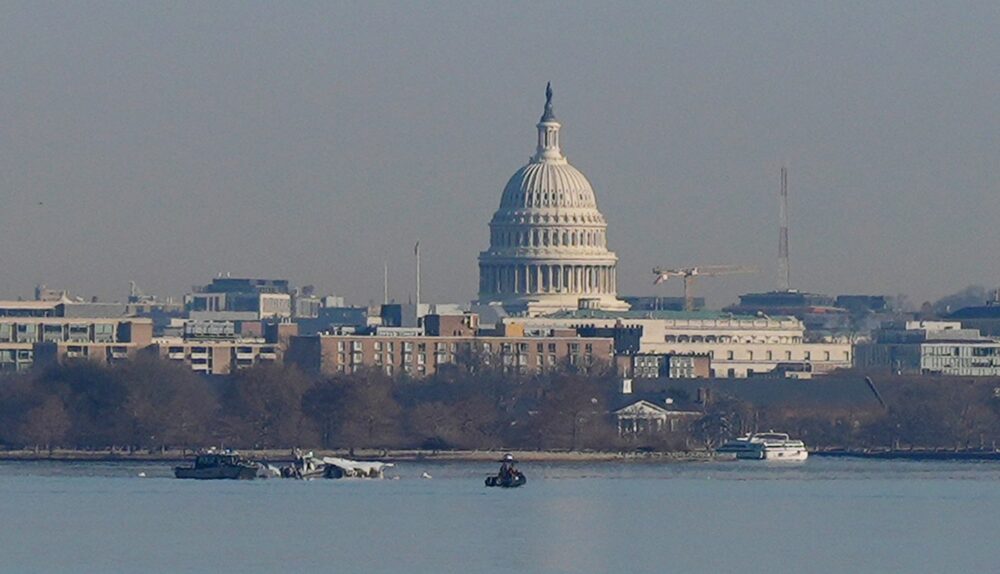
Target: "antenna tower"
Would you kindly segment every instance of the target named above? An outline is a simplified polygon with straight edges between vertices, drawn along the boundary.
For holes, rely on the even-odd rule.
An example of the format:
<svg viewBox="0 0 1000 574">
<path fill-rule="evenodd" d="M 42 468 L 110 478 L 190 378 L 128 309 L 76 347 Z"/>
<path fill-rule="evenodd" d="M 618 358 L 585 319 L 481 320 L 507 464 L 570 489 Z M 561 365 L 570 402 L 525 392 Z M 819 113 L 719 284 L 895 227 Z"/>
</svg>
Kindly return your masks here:
<svg viewBox="0 0 1000 574">
<path fill-rule="evenodd" d="M 779 244 L 778 279 L 778 286 L 779 290 L 784 292 L 790 290 L 789 251 L 788 250 L 788 211 L 787 204 L 788 200 L 787 175 L 787 168 L 783 166 L 780 170 L 780 198 L 779 217 L 780 221 Z"/>
<path fill-rule="evenodd" d="M 419 317 L 420 307 L 420 295 L 421 297 L 420 289 L 421 285 L 420 264 L 420 243 L 417 241 L 414 248 L 415 264 L 415 287 L 416 297 L 415 295 L 416 311 L 417 317 Z"/>
<path fill-rule="evenodd" d="M 383 304 L 386 305 L 389 303 L 388 274 L 388 263 L 384 261 L 383 278 Z"/>
</svg>

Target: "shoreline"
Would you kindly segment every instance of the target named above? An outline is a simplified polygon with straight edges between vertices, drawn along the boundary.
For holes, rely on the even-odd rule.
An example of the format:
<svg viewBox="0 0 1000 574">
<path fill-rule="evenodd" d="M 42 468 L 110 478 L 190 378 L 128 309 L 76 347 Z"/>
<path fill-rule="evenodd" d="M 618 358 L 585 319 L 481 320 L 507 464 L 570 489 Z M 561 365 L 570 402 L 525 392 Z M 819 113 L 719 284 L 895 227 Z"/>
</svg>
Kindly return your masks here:
<svg viewBox="0 0 1000 574">
<path fill-rule="evenodd" d="M 956 461 L 995 461 L 1000 460 L 1000 451 L 988 450 L 948 450 L 915 449 L 911 450 L 834 450 L 809 452 L 811 456 L 830 458 L 858 458 L 874 460 L 900 460 L 923 461 L 945 460 Z"/>
<path fill-rule="evenodd" d="M 735 459 L 731 454 L 702 451 L 635 452 L 629 451 L 587 451 L 463 450 L 375 449 L 355 449 L 353 454 L 346 450 L 316 450 L 302 449 L 315 455 L 390 462 L 496 462 L 505 454 L 511 454 L 521 462 L 546 463 L 612 463 L 617 462 L 654 463 L 727 462 Z M 199 449 L 172 449 L 164 451 L 90 450 L 54 449 L 51 453 L 45 450 L 16 449 L 0 451 L 0 462 L 34 461 L 69 462 L 141 462 L 188 463 Z M 809 452 L 811 457 L 828 458 L 853 458 L 875 460 L 897 460 L 928 461 L 939 460 L 1000 461 L 1000 450 L 937 450 L 933 449 L 879 450 L 824 449 Z M 253 459 L 275 463 L 287 463 L 295 460 L 291 449 L 236 449 L 240 453 Z"/>
<path fill-rule="evenodd" d="M 460 450 L 452 451 L 355 449 L 353 454 L 346 450 L 311 450 L 317 456 L 333 456 L 363 460 L 374 460 L 390 462 L 496 462 L 505 454 L 510 453 L 518 460 L 524 462 L 697 462 L 732 460 L 731 456 L 717 454 L 709 451 L 667 452 L 581 451 Z M 0 462 L 33 461 L 74 462 L 152 462 L 177 463 L 188 462 L 199 451 L 195 449 L 156 451 L 141 451 L 109 450 L 93 451 L 65 449 L 54 449 L 51 453 L 45 450 L 0 450 Z M 291 449 L 238 449 L 239 453 L 251 458 L 277 463 L 291 462 L 294 458 Z"/>
</svg>

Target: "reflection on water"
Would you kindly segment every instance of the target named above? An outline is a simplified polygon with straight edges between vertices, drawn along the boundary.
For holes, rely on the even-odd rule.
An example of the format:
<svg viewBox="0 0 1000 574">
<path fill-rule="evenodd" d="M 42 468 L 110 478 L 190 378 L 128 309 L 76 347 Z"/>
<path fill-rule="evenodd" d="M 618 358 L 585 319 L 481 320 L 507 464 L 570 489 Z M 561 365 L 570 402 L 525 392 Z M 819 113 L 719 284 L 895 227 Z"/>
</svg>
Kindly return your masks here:
<svg viewBox="0 0 1000 574">
<path fill-rule="evenodd" d="M 1000 463 L 877 461 L 814 458 L 804 463 L 779 465 L 757 462 L 666 464 L 642 463 L 524 464 L 529 484 L 519 490 L 485 489 L 482 480 L 496 465 L 479 463 L 400 463 L 395 470 L 400 480 L 207 482 L 173 480 L 168 463 L 0 463 L 0 548 L 5 572 L 157 572 L 198 571 L 281 572 L 289 569 L 386 572 L 789 572 L 980 572 L 993 571 L 1000 554 L 992 540 L 1000 514 Z"/>
</svg>

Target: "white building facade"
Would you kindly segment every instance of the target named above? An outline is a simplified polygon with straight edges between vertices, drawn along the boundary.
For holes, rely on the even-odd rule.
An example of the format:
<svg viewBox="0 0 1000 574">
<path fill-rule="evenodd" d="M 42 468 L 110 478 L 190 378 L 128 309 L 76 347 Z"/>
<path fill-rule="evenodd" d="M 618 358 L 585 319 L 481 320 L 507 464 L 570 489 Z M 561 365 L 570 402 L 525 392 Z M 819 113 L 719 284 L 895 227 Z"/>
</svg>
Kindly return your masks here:
<svg viewBox="0 0 1000 574">
<path fill-rule="evenodd" d="M 899 374 L 921 374 L 951 376 L 1000 376 L 1000 340 L 982 336 L 979 330 L 963 328 L 960 322 L 950 321 L 909 321 L 899 324 L 887 324 L 875 334 L 875 342 L 859 346 L 858 361 L 860 367 L 886 367 Z"/>
<path fill-rule="evenodd" d="M 504 318 L 505 323 L 523 324 L 526 329 L 541 328 L 576 329 L 590 327 L 606 328 L 621 327 L 641 327 L 642 333 L 639 343 L 639 352 L 672 355 L 709 355 L 711 362 L 711 375 L 717 377 L 740 378 L 770 372 L 783 367 L 805 367 L 805 373 L 822 373 L 853 366 L 853 345 L 848 342 L 806 342 L 804 323 L 793 317 L 743 316 L 720 312 L 634 311 L 620 312 L 581 309 L 556 313 L 543 317 Z"/>
</svg>

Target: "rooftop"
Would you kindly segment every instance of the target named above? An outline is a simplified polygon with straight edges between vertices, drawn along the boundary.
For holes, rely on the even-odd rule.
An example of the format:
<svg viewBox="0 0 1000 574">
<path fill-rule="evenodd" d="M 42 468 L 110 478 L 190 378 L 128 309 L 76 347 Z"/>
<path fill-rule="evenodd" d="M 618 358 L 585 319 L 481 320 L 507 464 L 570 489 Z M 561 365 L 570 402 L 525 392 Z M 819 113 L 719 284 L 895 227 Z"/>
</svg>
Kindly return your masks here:
<svg viewBox="0 0 1000 574">
<path fill-rule="evenodd" d="M 760 319 L 782 320 L 792 318 L 784 316 L 760 316 L 708 310 L 698 311 L 650 310 L 615 311 L 608 311 L 597 309 L 576 309 L 556 312 L 545 316 L 546 318 L 561 319 L 628 319 L 632 320 L 641 319 L 674 320 L 726 320 L 749 321 Z"/>
</svg>

